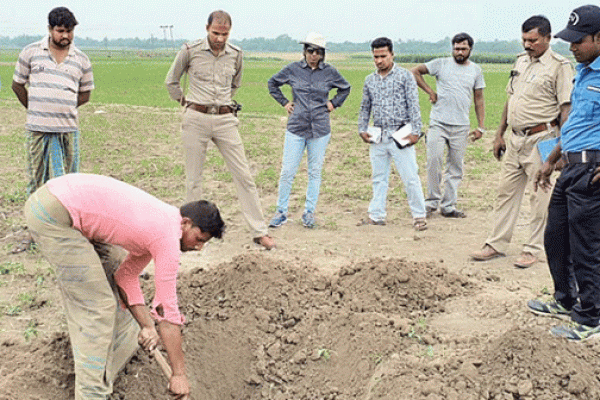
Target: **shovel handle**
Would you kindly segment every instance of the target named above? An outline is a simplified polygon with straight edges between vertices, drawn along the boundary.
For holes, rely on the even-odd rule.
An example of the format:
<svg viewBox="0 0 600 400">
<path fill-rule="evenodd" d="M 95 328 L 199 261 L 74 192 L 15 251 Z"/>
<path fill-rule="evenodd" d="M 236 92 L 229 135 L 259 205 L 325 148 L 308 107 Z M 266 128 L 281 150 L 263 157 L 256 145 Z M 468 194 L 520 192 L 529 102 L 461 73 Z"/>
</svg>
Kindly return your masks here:
<svg viewBox="0 0 600 400">
<path fill-rule="evenodd" d="M 170 379 L 172 375 L 172 370 L 170 366 L 159 350 L 155 348 L 155 349 L 151 351 L 151 353 L 154 357 L 161 368 L 161 369 L 167 380 L 171 380 Z M 192 400 L 192 399 L 191 395 L 188 395 L 187 399 Z"/>
<path fill-rule="evenodd" d="M 155 348 L 152 352 L 151 352 L 154 357 L 161 368 L 161 369 L 167 380 L 171 380 L 170 379 L 172 375 L 172 370 L 170 366 L 159 350 Z"/>
</svg>

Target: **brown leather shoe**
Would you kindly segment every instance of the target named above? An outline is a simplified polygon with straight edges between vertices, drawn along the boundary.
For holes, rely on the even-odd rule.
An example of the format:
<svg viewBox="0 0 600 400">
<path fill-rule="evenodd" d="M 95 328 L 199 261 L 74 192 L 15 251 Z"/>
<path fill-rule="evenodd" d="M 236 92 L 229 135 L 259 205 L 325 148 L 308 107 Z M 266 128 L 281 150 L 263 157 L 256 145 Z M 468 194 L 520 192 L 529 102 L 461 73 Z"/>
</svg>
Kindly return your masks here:
<svg viewBox="0 0 600 400">
<path fill-rule="evenodd" d="M 471 254 L 470 255 L 471 258 L 476 261 L 486 261 L 491 260 L 495 258 L 502 257 L 504 256 L 504 254 L 497 251 L 492 247 L 490 245 L 486 244 L 482 249 L 478 251 Z"/>
<path fill-rule="evenodd" d="M 531 253 L 529 252 L 522 252 L 520 256 L 516 259 L 514 263 L 515 267 L 521 268 L 523 269 L 528 268 L 535 264 L 535 263 L 539 261 L 538 258 Z"/>
<path fill-rule="evenodd" d="M 266 250 L 270 250 L 276 247 L 276 244 L 273 238 L 268 235 L 266 235 L 261 237 L 257 237 L 253 239 L 254 243 L 263 246 Z"/>
</svg>

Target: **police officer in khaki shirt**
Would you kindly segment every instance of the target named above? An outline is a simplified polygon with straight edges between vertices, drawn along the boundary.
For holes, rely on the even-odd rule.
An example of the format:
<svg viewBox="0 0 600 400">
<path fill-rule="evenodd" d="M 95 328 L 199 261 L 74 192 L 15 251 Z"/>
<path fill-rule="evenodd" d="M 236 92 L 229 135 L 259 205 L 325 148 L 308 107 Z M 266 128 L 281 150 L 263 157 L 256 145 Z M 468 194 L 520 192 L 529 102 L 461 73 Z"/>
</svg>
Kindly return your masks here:
<svg viewBox="0 0 600 400">
<path fill-rule="evenodd" d="M 255 183 L 249 169 L 243 145 L 238 130 L 239 123 L 236 114 L 233 97 L 241 82 L 242 68 L 242 53 L 241 49 L 227 42 L 232 24 L 230 15 L 224 11 L 219 10 L 210 13 L 206 27 L 207 37 L 190 43 L 184 44 L 175 59 L 166 77 L 165 84 L 171 97 L 185 107 L 182 124 L 182 137 L 184 146 L 186 177 L 187 201 L 201 200 L 202 190 L 202 175 L 208 143 L 212 141 L 222 154 L 234 180 L 243 215 L 253 233 L 254 242 L 268 249 L 275 247 L 275 242 L 268 234 Z M 189 79 L 189 91 L 186 99 L 183 93 L 180 82 L 185 72 Z"/>
<path fill-rule="evenodd" d="M 499 160 L 504 156 L 497 200 L 492 220 L 494 224 L 482 250 L 470 254 L 475 261 L 485 261 L 504 255 L 511 240 L 525 190 L 528 185 L 530 194 L 530 235 L 514 265 L 521 268 L 528 268 L 537 262 L 543 251 L 543 234 L 546 223 L 550 192 L 534 191 L 531 185 L 542 163 L 537 146 L 538 142 L 558 136 L 560 132 L 559 127 L 566 121 L 570 108 L 570 96 L 572 87 L 573 71 L 570 61 L 550 50 L 551 30 L 550 22 L 544 16 L 533 16 L 522 24 L 522 37 L 525 53 L 518 55 L 507 86 L 508 99 L 505 105 L 494 143 L 494 155 Z M 504 135 L 510 125 L 510 129 L 506 139 Z"/>
</svg>

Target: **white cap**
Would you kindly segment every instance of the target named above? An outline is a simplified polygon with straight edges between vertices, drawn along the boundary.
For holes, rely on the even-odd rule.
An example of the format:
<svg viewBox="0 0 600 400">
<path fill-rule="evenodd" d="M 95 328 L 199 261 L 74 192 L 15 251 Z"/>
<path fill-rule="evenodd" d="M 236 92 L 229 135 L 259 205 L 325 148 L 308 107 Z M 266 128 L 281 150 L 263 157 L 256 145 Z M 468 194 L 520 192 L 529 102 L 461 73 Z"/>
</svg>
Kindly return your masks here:
<svg viewBox="0 0 600 400">
<path fill-rule="evenodd" d="M 304 44 L 313 45 L 321 48 L 326 49 L 326 41 L 323 35 L 314 32 L 310 32 L 303 41 L 298 42 Z"/>
</svg>

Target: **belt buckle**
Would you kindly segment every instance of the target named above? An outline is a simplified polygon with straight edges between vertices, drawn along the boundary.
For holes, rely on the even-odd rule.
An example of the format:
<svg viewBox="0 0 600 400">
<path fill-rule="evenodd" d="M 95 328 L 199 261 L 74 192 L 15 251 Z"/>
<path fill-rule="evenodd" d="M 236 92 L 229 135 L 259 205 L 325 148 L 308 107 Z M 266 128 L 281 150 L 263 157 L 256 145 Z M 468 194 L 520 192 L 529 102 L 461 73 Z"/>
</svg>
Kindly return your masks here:
<svg viewBox="0 0 600 400">
<path fill-rule="evenodd" d="M 581 162 L 583 163 L 587 163 L 588 161 L 588 157 L 586 149 L 585 151 L 584 149 L 581 153 Z"/>
<path fill-rule="evenodd" d="M 214 105 L 210 106 L 209 105 L 207 112 L 209 114 L 217 114 L 218 112 L 218 107 Z"/>
</svg>

